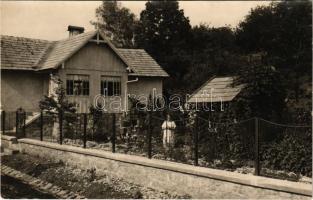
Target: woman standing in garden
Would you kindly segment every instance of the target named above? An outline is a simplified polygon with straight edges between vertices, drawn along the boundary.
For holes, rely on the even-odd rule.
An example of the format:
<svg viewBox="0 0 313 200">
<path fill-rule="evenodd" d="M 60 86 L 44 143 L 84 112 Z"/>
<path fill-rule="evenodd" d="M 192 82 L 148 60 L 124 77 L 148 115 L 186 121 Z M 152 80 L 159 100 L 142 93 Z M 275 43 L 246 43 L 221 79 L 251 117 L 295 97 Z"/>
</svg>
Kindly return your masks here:
<svg viewBox="0 0 313 200">
<path fill-rule="evenodd" d="M 163 146 L 166 151 L 167 151 L 174 146 L 174 131 L 176 127 L 176 125 L 174 121 L 172 121 L 169 114 L 167 114 L 167 118 L 166 119 L 163 123 L 162 125 L 163 137 Z"/>
</svg>

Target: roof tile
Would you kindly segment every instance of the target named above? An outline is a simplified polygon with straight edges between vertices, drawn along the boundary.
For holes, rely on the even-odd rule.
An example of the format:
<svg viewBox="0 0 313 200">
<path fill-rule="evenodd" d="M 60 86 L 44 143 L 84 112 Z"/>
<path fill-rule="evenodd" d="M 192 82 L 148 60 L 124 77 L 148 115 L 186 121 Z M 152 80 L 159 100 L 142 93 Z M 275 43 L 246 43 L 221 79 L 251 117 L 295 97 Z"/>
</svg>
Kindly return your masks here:
<svg viewBox="0 0 313 200">
<path fill-rule="evenodd" d="M 243 88 L 243 85 L 241 85 L 233 87 L 232 85 L 234 78 L 235 77 L 217 77 L 207 82 L 192 94 L 188 101 L 190 103 L 213 102 L 211 103 L 217 102 L 221 102 L 221 100 L 224 102 L 232 101 L 240 92 Z"/>
<path fill-rule="evenodd" d="M 156 76 L 167 77 L 169 76 L 149 54 L 143 49 L 117 49 L 121 55 L 125 58 L 130 66 L 129 67 L 134 71 L 133 75 L 142 76 Z"/>
<path fill-rule="evenodd" d="M 9 36 L 1 36 L 1 65 L 2 69 L 27 70 L 39 70 L 56 68 L 60 65 L 91 39 L 98 31 L 92 31 L 84 33 L 59 41 L 51 41 Z M 132 69 L 133 72 L 128 75 L 145 76 L 167 77 L 169 76 L 149 54 L 143 49 L 116 49 L 110 42 L 110 46 L 116 51 L 123 61 Z"/>
<path fill-rule="evenodd" d="M 20 37 L 6 36 L 1 36 L 1 68 L 10 68 L 27 70 L 31 70 L 36 67 L 43 54 L 48 48 L 52 42 L 44 40 L 33 39 Z"/>
</svg>

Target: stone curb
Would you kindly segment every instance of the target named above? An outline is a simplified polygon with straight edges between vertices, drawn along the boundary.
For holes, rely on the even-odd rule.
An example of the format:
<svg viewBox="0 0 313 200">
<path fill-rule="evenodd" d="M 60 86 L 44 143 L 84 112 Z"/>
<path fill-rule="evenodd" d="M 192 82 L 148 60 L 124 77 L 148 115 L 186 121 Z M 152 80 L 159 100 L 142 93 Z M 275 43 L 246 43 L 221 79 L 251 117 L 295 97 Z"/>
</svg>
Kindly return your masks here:
<svg viewBox="0 0 313 200">
<path fill-rule="evenodd" d="M 1 135 L 1 140 L 5 140 L 10 141 L 15 144 L 17 144 L 17 138 L 15 136 Z"/>
<path fill-rule="evenodd" d="M 21 172 L 2 164 L 1 167 L 1 173 L 8 176 L 15 178 L 22 181 L 24 183 L 30 185 L 35 189 L 40 191 L 43 192 L 51 194 L 61 199 L 85 199 L 85 197 L 79 194 L 66 190 L 62 189 L 62 188 L 42 180 Z"/>
</svg>

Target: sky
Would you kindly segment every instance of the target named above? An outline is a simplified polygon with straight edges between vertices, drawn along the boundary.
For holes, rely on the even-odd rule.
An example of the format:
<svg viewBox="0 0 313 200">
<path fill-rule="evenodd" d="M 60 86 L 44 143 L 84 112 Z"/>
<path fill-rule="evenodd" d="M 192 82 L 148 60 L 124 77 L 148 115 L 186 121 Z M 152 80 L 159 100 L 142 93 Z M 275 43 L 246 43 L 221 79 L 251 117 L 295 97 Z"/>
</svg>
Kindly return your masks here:
<svg viewBox="0 0 313 200">
<path fill-rule="evenodd" d="M 95 29 L 89 22 L 96 20 L 95 15 L 95 10 L 101 3 L 101 1 L 14 1 L 0 1 L 1 22 L 0 31 L 2 35 L 8 35 L 25 37 L 52 40 L 59 40 L 68 37 L 67 26 L 72 25 L 85 27 L 85 31 L 89 31 Z M 180 9 L 184 9 L 185 16 L 189 17 L 190 22 L 193 26 L 202 23 L 206 23 L 211 26 L 218 27 L 228 25 L 235 28 L 242 19 L 248 14 L 251 9 L 259 5 L 269 5 L 271 1 L 179 1 Z M 145 1 L 121 1 L 121 5 L 128 8 L 139 17 L 141 12 L 145 7 Z"/>
</svg>

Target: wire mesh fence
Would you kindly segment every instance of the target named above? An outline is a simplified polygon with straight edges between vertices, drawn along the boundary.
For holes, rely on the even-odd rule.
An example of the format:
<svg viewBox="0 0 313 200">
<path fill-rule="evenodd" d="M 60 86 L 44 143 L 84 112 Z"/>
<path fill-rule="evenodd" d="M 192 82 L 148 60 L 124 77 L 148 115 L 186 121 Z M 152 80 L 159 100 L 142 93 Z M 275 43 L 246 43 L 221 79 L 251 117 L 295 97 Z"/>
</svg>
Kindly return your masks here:
<svg viewBox="0 0 313 200">
<path fill-rule="evenodd" d="M 111 142 L 113 131 L 115 124 L 113 122 L 115 115 L 104 113 L 68 113 L 64 115 L 63 122 L 63 143 L 65 144 L 87 148 L 91 148 L 105 150 L 111 150 L 112 146 Z"/>
<path fill-rule="evenodd" d="M 193 151 L 192 126 L 188 126 L 188 118 L 185 116 L 173 112 L 171 116 L 167 115 L 167 116 L 162 113 L 152 114 L 151 119 L 151 138 L 152 158 L 156 158 L 161 159 L 173 161 L 182 163 L 191 164 L 193 163 Z"/>
<path fill-rule="evenodd" d="M 278 177 L 285 176 L 286 179 L 295 180 L 299 178 L 300 174 L 312 177 L 312 126 L 294 125 L 288 125 L 276 123 L 262 119 L 260 119 L 259 122 L 260 142 L 259 140 L 260 152 L 260 157 L 261 175 L 265 176 L 274 177 Z M 285 175 L 281 172 L 286 172 Z"/>
<path fill-rule="evenodd" d="M 52 142 L 59 142 L 60 138 L 58 137 L 59 127 L 58 118 L 57 114 L 53 113 L 39 113 L 31 114 L 33 113 L 28 113 L 25 118 L 25 125 L 23 125 L 23 130 L 19 130 L 22 132 L 24 131 L 23 137 L 34 139 L 45 141 Z"/>
<path fill-rule="evenodd" d="M 255 132 L 255 119 L 250 119 L 238 122 L 226 123 L 221 123 L 213 122 L 203 118 L 199 117 L 198 121 L 199 131 L 199 152 L 200 166 L 204 166 L 208 167 L 225 169 L 234 169 L 245 166 L 249 166 L 253 165 L 254 158 Z"/>
<path fill-rule="evenodd" d="M 62 123 L 63 129 L 63 144 L 65 144 L 75 146 L 83 147 L 84 126 L 85 116 L 84 114 L 69 113 L 65 113 L 63 117 L 63 125 Z"/>
<path fill-rule="evenodd" d="M 296 180 L 302 175 L 312 176 L 312 126 L 297 126 L 280 124 L 257 118 L 253 118 L 241 121 L 223 122 L 217 122 L 196 113 L 173 112 L 169 115 L 163 112 L 148 112 L 126 115 L 99 112 L 87 113 L 68 113 L 60 114 L 43 112 L 38 114 L 19 111 L 20 112 L 1 112 L 1 126 L 2 134 L 11 135 L 21 138 L 25 137 L 34 139 L 86 148 L 92 148 L 121 153 L 136 155 L 182 163 L 227 170 L 285 179 Z"/>
<path fill-rule="evenodd" d="M 16 112 L 4 112 L 4 110 L 1 114 L 1 127 L 0 127 L 3 134 L 8 135 L 15 136 L 15 131 L 13 131 L 16 126 Z"/>
<path fill-rule="evenodd" d="M 147 121 L 146 116 L 142 116 L 138 114 L 130 114 L 132 115 L 124 116 L 126 115 L 121 115 L 118 121 L 118 126 L 116 138 L 116 151 L 120 153 L 123 153 L 135 155 L 146 156 L 147 154 L 147 128 L 146 130 Z"/>
<path fill-rule="evenodd" d="M 18 138 L 25 137 L 25 126 L 27 114 L 29 114 L 22 110 L 18 110 L 15 112 L 8 112 L 2 111 L 1 114 L 1 133 L 4 135 L 12 136 L 16 136 Z"/>
</svg>

